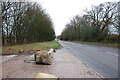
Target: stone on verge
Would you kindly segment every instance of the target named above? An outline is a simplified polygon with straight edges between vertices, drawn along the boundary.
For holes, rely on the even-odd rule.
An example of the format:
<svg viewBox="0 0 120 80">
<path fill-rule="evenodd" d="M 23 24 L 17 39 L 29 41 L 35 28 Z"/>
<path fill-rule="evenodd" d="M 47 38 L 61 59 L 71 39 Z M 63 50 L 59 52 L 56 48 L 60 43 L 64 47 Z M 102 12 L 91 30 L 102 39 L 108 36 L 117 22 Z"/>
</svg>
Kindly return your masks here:
<svg viewBox="0 0 120 80">
<path fill-rule="evenodd" d="M 52 64 L 53 60 L 53 55 L 54 49 L 50 49 L 49 51 L 37 51 L 35 55 L 34 54 L 35 62 L 38 64 Z"/>
</svg>

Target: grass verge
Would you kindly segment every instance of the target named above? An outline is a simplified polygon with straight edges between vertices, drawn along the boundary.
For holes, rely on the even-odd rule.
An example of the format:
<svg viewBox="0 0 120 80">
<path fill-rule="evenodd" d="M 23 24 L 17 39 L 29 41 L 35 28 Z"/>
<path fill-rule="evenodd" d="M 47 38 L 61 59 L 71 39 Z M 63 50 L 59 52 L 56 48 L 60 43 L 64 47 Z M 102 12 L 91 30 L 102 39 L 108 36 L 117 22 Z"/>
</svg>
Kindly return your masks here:
<svg viewBox="0 0 120 80">
<path fill-rule="evenodd" d="M 80 43 L 93 45 L 104 46 L 116 48 L 118 48 L 118 43 L 108 43 L 96 42 L 90 42 L 78 41 L 70 41 L 73 42 Z"/>
<path fill-rule="evenodd" d="M 27 44 L 12 46 L 3 46 L 2 49 L 2 54 L 15 54 L 22 53 L 26 53 L 30 51 L 44 50 L 48 50 L 48 49 L 52 48 L 56 49 L 54 48 L 60 48 L 61 46 L 59 43 L 54 40 L 52 41 L 43 42 L 35 43 Z"/>
</svg>

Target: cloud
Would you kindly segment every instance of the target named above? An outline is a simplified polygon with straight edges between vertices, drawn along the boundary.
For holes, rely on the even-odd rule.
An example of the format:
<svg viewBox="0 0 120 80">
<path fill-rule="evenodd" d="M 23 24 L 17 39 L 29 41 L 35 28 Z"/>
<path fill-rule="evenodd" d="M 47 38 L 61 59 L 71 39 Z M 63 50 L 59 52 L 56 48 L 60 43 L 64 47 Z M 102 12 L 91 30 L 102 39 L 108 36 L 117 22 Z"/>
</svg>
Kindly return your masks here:
<svg viewBox="0 0 120 80">
<path fill-rule="evenodd" d="M 81 15 L 79 14 L 83 14 L 83 10 L 86 8 L 90 8 L 92 4 L 93 5 L 99 5 L 101 3 L 115 1 L 116 3 L 116 0 L 35 0 L 33 1 L 41 2 L 42 5 L 45 10 L 46 8 L 47 13 L 49 13 L 54 23 L 55 31 L 56 35 L 60 35 L 65 26 L 65 24 L 69 22 L 69 19 L 78 14 Z"/>
</svg>

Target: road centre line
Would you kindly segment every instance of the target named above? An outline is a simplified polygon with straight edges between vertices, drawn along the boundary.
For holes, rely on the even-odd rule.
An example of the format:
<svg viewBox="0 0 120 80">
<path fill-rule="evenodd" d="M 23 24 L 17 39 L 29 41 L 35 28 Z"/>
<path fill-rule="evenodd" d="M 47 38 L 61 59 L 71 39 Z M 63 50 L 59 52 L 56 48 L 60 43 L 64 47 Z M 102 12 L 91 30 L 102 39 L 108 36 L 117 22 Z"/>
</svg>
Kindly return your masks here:
<svg viewBox="0 0 120 80">
<path fill-rule="evenodd" d="M 119 56 L 119 55 L 109 52 L 105 52 L 107 53 L 115 56 Z"/>
</svg>

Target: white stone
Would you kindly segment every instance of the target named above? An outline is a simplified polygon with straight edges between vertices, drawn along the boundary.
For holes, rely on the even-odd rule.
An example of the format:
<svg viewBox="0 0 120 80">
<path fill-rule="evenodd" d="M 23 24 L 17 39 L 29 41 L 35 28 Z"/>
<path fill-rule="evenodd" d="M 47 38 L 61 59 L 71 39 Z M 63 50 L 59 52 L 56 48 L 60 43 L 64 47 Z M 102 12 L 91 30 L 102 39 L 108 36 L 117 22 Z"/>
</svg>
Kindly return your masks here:
<svg viewBox="0 0 120 80">
<path fill-rule="evenodd" d="M 50 49 L 49 51 L 37 51 L 35 55 L 35 62 L 38 64 L 52 64 L 53 60 L 53 57 L 54 49 Z"/>
</svg>

